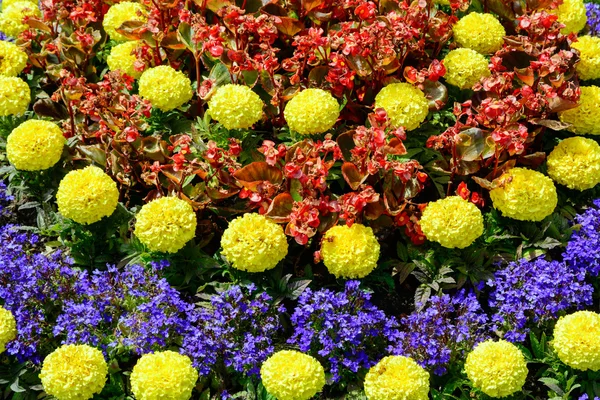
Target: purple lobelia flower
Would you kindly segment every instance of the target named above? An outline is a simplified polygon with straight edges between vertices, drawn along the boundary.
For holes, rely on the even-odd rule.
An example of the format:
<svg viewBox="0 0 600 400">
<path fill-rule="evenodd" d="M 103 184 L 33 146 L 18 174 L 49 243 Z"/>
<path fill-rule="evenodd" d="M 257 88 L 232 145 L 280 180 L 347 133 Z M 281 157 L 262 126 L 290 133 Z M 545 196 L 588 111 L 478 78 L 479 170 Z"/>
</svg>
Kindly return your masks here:
<svg viewBox="0 0 600 400">
<path fill-rule="evenodd" d="M 418 304 L 417 310 L 401 320 L 401 332 L 397 345 L 392 350 L 392 354 L 410 356 L 417 361 L 420 365 L 438 375 L 446 374 L 449 366 L 459 360 L 464 359 L 465 353 L 469 352 L 476 344 L 488 338 L 488 319 L 474 294 L 461 291 L 453 296 L 446 294 L 431 297 L 425 304 Z"/>
<path fill-rule="evenodd" d="M 49 339 L 52 338 L 52 327 L 56 312 L 61 309 L 62 304 L 75 296 L 75 287 L 81 273 L 71 268 L 71 261 L 59 252 L 48 255 L 40 253 L 41 249 L 36 245 L 39 241 L 38 237 L 18 230 L 15 226 L 8 225 L 0 228 L 0 240 L 3 244 L 0 250 L 0 298 L 4 303 L 4 307 L 12 312 L 16 320 L 18 334 L 16 339 L 8 343 L 7 352 L 15 356 L 21 361 L 29 360 L 39 363 L 41 355 L 53 349 Z"/>
<path fill-rule="evenodd" d="M 298 305 L 291 318 L 294 330 L 288 343 L 298 346 L 300 350 L 318 358 L 331 373 L 333 382 L 343 381 L 346 376 L 352 377 L 358 372 L 365 372 L 387 354 L 387 349 L 398 337 L 398 322 L 392 317 L 388 317 L 370 302 L 370 294 L 358 288 L 361 282 L 354 280 L 346 283 L 344 292 L 336 292 L 326 289 L 317 291 L 305 290 L 299 298 Z"/>
<path fill-rule="evenodd" d="M 110 266 L 107 271 L 95 271 L 91 274 L 72 267 L 72 261 L 58 252 L 46 255 L 41 252 L 37 236 L 19 232 L 15 226 L 0 227 L 0 239 L 4 245 L 0 249 L 0 299 L 6 308 L 12 312 L 17 322 L 18 337 L 7 345 L 7 352 L 14 355 L 21 361 L 40 362 L 44 355 L 53 350 L 60 343 L 84 343 L 108 349 L 118 346 L 141 353 L 166 347 L 180 342 L 194 317 L 193 306 L 181 299 L 179 293 L 160 277 L 158 271 L 163 265 L 156 264 L 152 271 L 136 265 L 119 270 Z"/>
<path fill-rule="evenodd" d="M 206 376 L 213 370 L 223 368 L 240 373 L 252 376 L 258 376 L 263 362 L 274 352 L 273 339 L 281 328 L 279 315 L 284 312 L 283 306 L 274 305 L 271 296 L 264 292 L 257 292 L 256 286 L 252 284 L 247 286 L 233 286 L 227 290 L 211 298 L 209 307 L 199 309 L 195 323 L 185 337 L 182 346 L 182 352 L 191 358 L 195 367 L 199 370 L 200 374 Z"/>
<path fill-rule="evenodd" d="M 65 302 L 62 312 L 57 319 L 53 334 L 58 337 L 64 337 L 63 343 L 83 343 L 108 349 L 118 346 L 141 354 L 165 348 L 179 343 L 190 328 L 190 321 L 194 320 L 193 305 L 181 299 L 179 292 L 170 286 L 159 274 L 164 264 L 153 264 L 150 270 L 138 265 L 128 266 L 121 270 L 111 266 L 105 271 L 95 271 L 90 275 L 83 273 L 76 285 L 77 296 L 73 299 Z"/>
<path fill-rule="evenodd" d="M 574 232 L 563 255 L 563 259 L 566 264 L 578 273 L 583 273 L 596 278 L 600 272 L 600 200 L 595 200 L 593 208 L 592 206 L 582 214 L 578 215 L 575 222 L 580 226 L 579 230 Z"/>
<path fill-rule="evenodd" d="M 593 287 L 585 282 L 585 272 L 572 269 L 563 262 L 551 261 L 539 258 L 531 261 L 523 260 L 511 263 L 497 271 L 487 284 L 491 288 L 489 305 L 494 312 L 492 319 L 493 327 L 496 331 L 504 333 L 504 339 L 513 342 L 523 342 L 531 327 L 543 325 L 547 321 L 553 320 L 563 311 L 580 308 L 591 303 Z"/>
<path fill-rule="evenodd" d="M 600 5 L 591 2 L 585 4 L 587 19 L 587 24 L 589 28 L 589 35 L 596 36 L 600 36 Z"/>
</svg>

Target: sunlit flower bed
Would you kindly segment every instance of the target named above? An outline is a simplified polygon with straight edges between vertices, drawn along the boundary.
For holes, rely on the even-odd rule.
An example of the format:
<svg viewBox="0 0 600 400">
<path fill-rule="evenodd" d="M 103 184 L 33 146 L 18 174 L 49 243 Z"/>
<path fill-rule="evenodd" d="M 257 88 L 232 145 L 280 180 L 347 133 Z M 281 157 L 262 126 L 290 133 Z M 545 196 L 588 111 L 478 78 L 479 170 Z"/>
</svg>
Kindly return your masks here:
<svg viewBox="0 0 600 400">
<path fill-rule="evenodd" d="M 0 7 L 0 389 L 3 399 L 258 400 L 359 399 L 377 400 L 509 399 L 600 400 L 600 5 L 576 0 L 185 0 L 3 0 Z"/>
</svg>

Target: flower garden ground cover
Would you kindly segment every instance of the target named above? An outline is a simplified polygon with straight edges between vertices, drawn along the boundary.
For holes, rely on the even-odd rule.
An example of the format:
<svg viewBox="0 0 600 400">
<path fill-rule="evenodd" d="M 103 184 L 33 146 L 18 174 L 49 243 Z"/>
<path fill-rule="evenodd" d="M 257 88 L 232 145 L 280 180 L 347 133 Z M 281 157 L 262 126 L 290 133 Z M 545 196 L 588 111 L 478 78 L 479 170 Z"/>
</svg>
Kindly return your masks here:
<svg viewBox="0 0 600 400">
<path fill-rule="evenodd" d="M 271 0 L 137 0 L 4 0 L 0 7 L 0 388 L 3 398 L 77 400 L 232 399 L 267 400 L 350 399 L 386 400 L 459 399 L 600 399 L 600 282 L 600 129 L 600 5 L 579 0 L 516 1 L 450 0 Z"/>
</svg>

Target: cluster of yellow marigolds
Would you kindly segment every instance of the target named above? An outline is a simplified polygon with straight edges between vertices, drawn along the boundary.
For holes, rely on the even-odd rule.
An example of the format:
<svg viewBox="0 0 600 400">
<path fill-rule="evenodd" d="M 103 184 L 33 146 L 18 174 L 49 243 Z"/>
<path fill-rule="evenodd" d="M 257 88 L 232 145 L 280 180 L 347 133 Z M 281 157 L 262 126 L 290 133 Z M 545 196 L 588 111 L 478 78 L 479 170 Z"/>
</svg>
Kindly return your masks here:
<svg viewBox="0 0 600 400">
<path fill-rule="evenodd" d="M 62 345 L 45 358 L 40 375 L 44 391 L 59 400 L 86 400 L 101 392 L 107 380 L 108 366 L 101 351 L 90 345 Z M 475 346 L 467 356 L 464 366 L 464 372 L 474 388 L 493 398 L 506 397 L 521 390 L 528 376 L 527 363 L 521 350 L 513 344 L 503 340 L 488 340 Z M 131 391 L 137 400 L 155 400 L 159 399 L 186 400 L 190 399 L 198 378 L 198 373 L 187 356 L 171 351 L 162 351 L 143 355 L 137 362 L 130 375 Z M 279 400 L 308 400 L 321 391 L 326 384 L 325 371 L 321 363 L 314 357 L 294 350 L 280 350 L 267 359 L 261 367 L 261 376 L 263 384 L 269 393 Z M 364 390 L 368 400 L 387 400 L 391 399 L 424 400 L 429 398 L 429 373 L 412 359 L 404 356 L 386 356 L 370 369 L 364 378 Z M 551 347 L 562 362 L 576 370 L 600 371 L 600 314 L 587 311 L 579 311 L 559 319 L 555 327 Z M 0 307 L 0 354 L 5 348 L 6 344 L 16 337 L 16 321 L 9 310 Z"/>
</svg>

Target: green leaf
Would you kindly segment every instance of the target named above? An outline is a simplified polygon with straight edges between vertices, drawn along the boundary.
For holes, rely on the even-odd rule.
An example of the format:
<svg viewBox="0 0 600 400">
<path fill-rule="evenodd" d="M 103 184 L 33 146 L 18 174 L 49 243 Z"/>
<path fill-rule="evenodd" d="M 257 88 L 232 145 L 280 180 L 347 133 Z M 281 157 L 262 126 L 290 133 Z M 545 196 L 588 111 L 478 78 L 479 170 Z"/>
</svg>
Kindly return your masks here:
<svg viewBox="0 0 600 400">
<path fill-rule="evenodd" d="M 285 296 L 292 300 L 296 300 L 304 291 L 310 284 L 313 281 L 309 279 L 300 280 L 296 280 L 291 282 L 286 286 L 289 294 Z"/>
<path fill-rule="evenodd" d="M 547 377 L 542 377 L 544 378 L 540 378 L 537 380 L 543 383 L 549 388 L 560 396 L 564 396 L 565 392 L 559 387 L 560 382 L 557 380 L 553 378 Z"/>
<path fill-rule="evenodd" d="M 536 359 L 543 359 L 545 354 L 545 343 L 541 343 L 545 338 L 540 341 L 536 338 L 536 335 L 532 332 L 530 332 L 530 340 L 533 353 Z"/>
<path fill-rule="evenodd" d="M 408 250 L 406 245 L 400 241 L 398 241 L 396 247 L 397 256 L 398 256 L 401 261 L 405 262 L 409 261 L 409 259 Z"/>
</svg>

